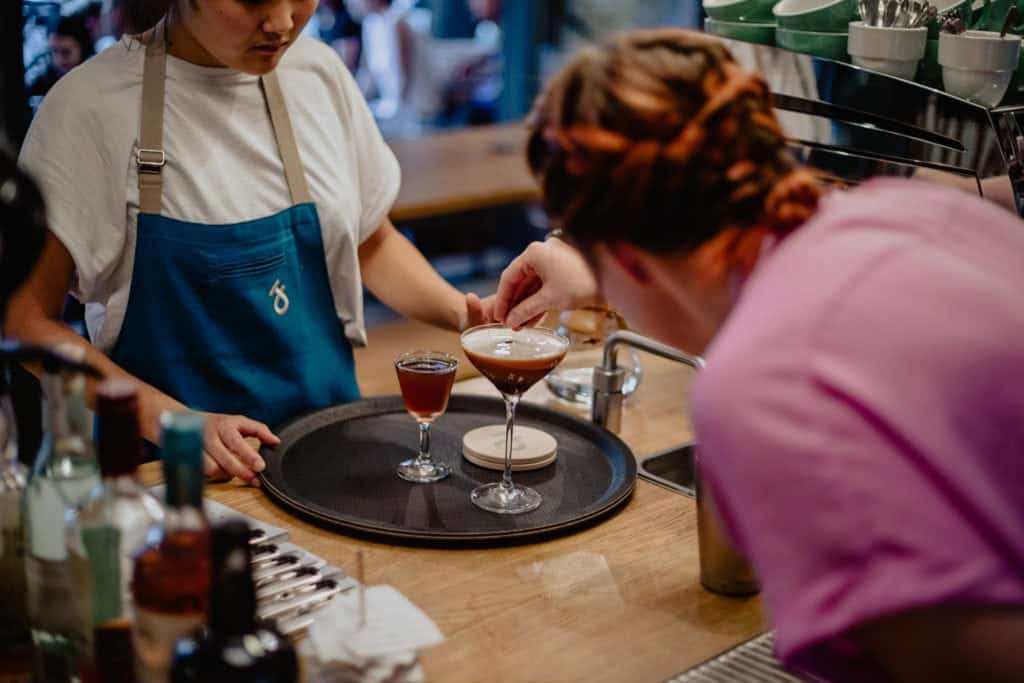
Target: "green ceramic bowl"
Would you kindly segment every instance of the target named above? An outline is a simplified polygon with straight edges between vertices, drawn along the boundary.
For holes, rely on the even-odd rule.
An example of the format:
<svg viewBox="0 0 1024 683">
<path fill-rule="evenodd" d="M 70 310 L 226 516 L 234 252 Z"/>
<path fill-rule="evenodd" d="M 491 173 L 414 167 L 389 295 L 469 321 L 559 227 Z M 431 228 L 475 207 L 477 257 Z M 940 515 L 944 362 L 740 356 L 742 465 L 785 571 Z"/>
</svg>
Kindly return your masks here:
<svg viewBox="0 0 1024 683">
<path fill-rule="evenodd" d="M 804 31 L 780 28 L 776 29 L 776 41 L 777 45 L 791 51 L 822 57 L 838 61 L 848 61 L 847 48 L 848 35 L 845 33 Z"/>
<path fill-rule="evenodd" d="M 725 22 L 707 18 L 705 22 L 705 31 L 721 37 L 751 43 L 755 43 L 767 45 L 775 45 L 775 35 L 776 27 L 774 23 L 751 23 Z"/>
<path fill-rule="evenodd" d="M 792 30 L 822 32 L 847 32 L 849 22 L 859 19 L 855 0 L 782 0 L 773 7 L 773 13 L 779 27 Z"/>
<path fill-rule="evenodd" d="M 704 11 L 712 18 L 716 20 L 733 22 L 774 23 L 772 8 L 777 0 L 703 0 Z"/>
</svg>

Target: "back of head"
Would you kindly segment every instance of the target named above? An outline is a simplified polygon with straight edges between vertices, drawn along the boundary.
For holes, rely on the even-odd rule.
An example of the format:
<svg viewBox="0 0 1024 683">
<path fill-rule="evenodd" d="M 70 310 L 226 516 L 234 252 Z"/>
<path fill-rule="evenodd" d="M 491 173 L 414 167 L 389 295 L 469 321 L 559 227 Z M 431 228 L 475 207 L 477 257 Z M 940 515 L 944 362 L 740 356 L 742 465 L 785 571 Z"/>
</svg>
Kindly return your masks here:
<svg viewBox="0 0 1024 683">
<path fill-rule="evenodd" d="M 622 240 L 655 252 L 693 250 L 723 232 L 785 234 L 811 216 L 818 202 L 818 188 L 809 174 L 799 168 L 787 150 L 784 136 L 773 112 L 771 91 L 759 76 L 740 67 L 721 43 L 700 33 L 678 29 L 659 29 L 622 34 L 603 47 L 582 50 L 549 83 L 533 110 L 527 160 L 541 184 L 545 208 L 562 229 L 581 244 Z"/>
</svg>

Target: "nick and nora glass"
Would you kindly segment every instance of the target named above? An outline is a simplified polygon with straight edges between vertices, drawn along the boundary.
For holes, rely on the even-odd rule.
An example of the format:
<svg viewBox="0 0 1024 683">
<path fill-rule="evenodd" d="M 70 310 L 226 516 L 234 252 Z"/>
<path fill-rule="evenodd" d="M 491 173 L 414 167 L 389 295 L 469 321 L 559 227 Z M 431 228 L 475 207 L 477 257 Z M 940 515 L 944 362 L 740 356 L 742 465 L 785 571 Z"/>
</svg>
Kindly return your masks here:
<svg viewBox="0 0 1024 683">
<path fill-rule="evenodd" d="M 450 467 L 444 463 L 433 460 L 430 453 L 430 429 L 432 422 L 446 410 L 454 381 L 458 361 L 450 354 L 434 351 L 414 351 L 400 355 L 394 363 L 407 412 L 418 422 L 420 435 L 419 452 L 415 458 L 404 461 L 398 465 L 397 474 L 403 479 L 417 483 L 431 483 L 442 479 L 450 475 Z"/>
</svg>

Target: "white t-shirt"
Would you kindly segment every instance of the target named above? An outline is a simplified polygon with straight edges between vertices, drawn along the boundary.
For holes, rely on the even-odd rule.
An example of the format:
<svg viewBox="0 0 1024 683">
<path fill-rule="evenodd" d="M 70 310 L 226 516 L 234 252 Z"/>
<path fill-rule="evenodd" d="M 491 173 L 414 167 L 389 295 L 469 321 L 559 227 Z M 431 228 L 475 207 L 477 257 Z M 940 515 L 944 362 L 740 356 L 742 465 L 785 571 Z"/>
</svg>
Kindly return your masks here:
<svg viewBox="0 0 1024 683">
<path fill-rule="evenodd" d="M 43 187 L 50 229 L 68 249 L 76 265 L 75 297 L 87 303 L 87 320 L 92 338 L 99 348 L 109 353 L 118 337 L 127 305 L 134 261 L 138 198 L 137 175 L 134 157 L 138 142 L 144 48 L 137 43 L 123 40 L 69 73 L 46 95 L 22 148 L 20 163 Z M 384 142 L 354 80 L 334 51 L 316 40 L 301 36 L 283 57 L 277 68 L 308 184 L 320 217 L 327 268 L 336 311 L 352 344 L 365 345 L 358 246 L 382 224 L 399 190 L 400 172 L 396 158 Z M 203 67 L 169 56 L 167 62 L 163 143 L 167 158 L 163 173 L 162 216 L 214 226 L 270 216 L 291 205 L 284 171 L 258 77 L 224 68 Z"/>
</svg>

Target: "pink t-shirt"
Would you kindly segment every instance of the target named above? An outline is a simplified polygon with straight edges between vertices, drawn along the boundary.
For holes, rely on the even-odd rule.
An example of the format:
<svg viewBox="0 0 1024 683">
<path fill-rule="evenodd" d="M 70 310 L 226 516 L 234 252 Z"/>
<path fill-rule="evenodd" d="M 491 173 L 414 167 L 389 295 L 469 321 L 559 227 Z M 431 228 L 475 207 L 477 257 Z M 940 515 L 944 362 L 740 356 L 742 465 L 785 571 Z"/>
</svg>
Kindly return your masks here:
<svg viewBox="0 0 1024 683">
<path fill-rule="evenodd" d="M 882 615 L 938 604 L 1024 606 L 1024 221 L 981 199 L 918 182 L 886 178 L 826 198 L 816 216 L 764 257 L 745 285 L 735 309 L 707 352 L 707 366 L 694 391 L 694 421 L 706 472 L 726 525 L 762 579 L 764 599 L 780 655 L 787 663 L 836 681 L 880 680 L 848 636 L 852 628 Z"/>
</svg>

